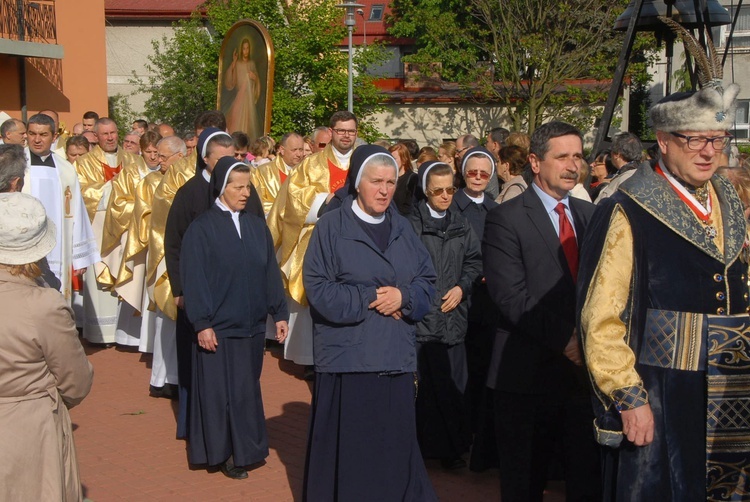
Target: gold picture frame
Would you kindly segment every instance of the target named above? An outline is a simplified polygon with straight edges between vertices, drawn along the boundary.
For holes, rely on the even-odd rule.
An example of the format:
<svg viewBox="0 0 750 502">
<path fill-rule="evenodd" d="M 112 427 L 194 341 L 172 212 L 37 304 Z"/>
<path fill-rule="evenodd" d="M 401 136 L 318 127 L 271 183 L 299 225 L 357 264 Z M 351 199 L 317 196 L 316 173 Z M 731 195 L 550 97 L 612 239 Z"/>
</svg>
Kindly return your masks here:
<svg viewBox="0 0 750 502">
<path fill-rule="evenodd" d="M 244 19 L 235 23 L 228 31 L 222 43 L 219 59 L 219 67 L 217 101 L 217 109 L 223 112 L 227 120 L 227 128 L 230 133 L 241 131 L 247 133 L 251 141 L 270 132 L 273 89 L 274 65 L 274 52 L 273 43 L 267 29 L 257 21 Z"/>
</svg>

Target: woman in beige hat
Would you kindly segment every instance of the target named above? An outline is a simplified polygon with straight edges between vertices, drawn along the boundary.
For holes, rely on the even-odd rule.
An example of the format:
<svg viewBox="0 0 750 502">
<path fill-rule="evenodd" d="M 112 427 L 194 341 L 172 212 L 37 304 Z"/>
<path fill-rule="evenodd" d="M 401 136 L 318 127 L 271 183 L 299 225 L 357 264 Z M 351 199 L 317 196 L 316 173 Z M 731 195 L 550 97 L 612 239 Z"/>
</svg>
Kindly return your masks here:
<svg viewBox="0 0 750 502">
<path fill-rule="evenodd" d="M 0 317 L 4 320 L 0 324 L 0 500 L 76 501 L 82 498 L 79 474 L 68 409 L 80 403 L 91 389 L 93 370 L 79 341 L 72 312 L 61 294 L 54 289 L 39 285 L 40 268 L 37 262 L 46 256 L 55 246 L 55 226 L 47 217 L 43 205 L 36 199 L 23 193 L 1 193 L 0 198 Z"/>
</svg>

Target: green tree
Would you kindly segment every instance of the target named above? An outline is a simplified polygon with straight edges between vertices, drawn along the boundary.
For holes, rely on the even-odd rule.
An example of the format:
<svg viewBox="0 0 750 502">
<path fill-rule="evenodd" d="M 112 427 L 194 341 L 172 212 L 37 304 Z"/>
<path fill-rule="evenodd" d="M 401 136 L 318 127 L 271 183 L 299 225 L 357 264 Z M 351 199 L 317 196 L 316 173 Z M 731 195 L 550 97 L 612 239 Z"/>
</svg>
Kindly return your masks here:
<svg viewBox="0 0 750 502">
<path fill-rule="evenodd" d="M 614 21 L 627 5 L 627 0 L 472 0 L 394 0 L 391 34 L 415 39 L 418 51 L 407 60 L 420 63 L 441 62 L 443 79 L 460 83 L 468 96 L 480 103 L 490 102 L 503 104 L 515 129 L 532 131 L 539 125 L 552 117 L 562 118 L 589 129 L 597 112 L 591 105 L 601 105 L 606 99 L 609 86 L 571 85 L 574 80 L 604 80 L 612 77 L 623 39 L 622 34 L 613 30 Z M 639 49 L 652 43 L 648 36 L 639 36 Z"/>
<path fill-rule="evenodd" d="M 149 58 L 149 72 L 155 76 L 140 84 L 140 91 L 152 94 L 146 103 L 146 114 L 151 120 L 160 119 L 176 125 L 180 130 L 190 130 L 194 117 L 202 111 L 215 108 L 216 102 L 219 52 L 222 39 L 231 26 L 240 19 L 255 19 L 267 27 L 274 45 L 275 66 L 271 133 L 277 136 L 291 130 L 306 132 L 318 125 L 325 124 L 332 113 L 347 107 L 347 53 L 339 50 L 338 44 L 347 35 L 342 21 L 343 11 L 330 0 L 314 2 L 288 2 L 273 0 L 209 0 L 204 4 L 208 30 L 204 28 L 198 14 L 188 21 L 177 22 L 174 38 L 154 42 L 154 53 Z M 373 44 L 354 52 L 354 88 L 356 92 L 354 111 L 362 120 L 362 129 L 367 137 L 378 133 L 366 118 L 378 109 L 378 91 L 371 76 L 366 73 L 366 68 L 384 61 L 385 53 L 380 46 Z"/>
</svg>

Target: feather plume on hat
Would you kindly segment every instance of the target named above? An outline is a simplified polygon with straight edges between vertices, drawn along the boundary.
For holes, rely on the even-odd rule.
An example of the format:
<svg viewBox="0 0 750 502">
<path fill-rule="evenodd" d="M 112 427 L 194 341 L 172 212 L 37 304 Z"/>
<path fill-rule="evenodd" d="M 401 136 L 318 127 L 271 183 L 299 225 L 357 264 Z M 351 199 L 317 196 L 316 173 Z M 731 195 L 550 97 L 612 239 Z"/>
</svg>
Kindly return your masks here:
<svg viewBox="0 0 750 502">
<path fill-rule="evenodd" d="M 652 106 L 649 116 L 654 129 L 666 132 L 726 130 L 733 128 L 736 109 L 736 98 L 740 89 L 738 85 L 733 83 L 724 88 L 722 83 L 723 71 L 721 60 L 713 44 L 709 42 L 707 52 L 692 33 L 670 18 L 659 16 L 660 20 L 668 26 L 683 41 L 686 51 L 695 59 L 700 90 L 696 92 L 683 92 L 671 94 Z"/>
</svg>

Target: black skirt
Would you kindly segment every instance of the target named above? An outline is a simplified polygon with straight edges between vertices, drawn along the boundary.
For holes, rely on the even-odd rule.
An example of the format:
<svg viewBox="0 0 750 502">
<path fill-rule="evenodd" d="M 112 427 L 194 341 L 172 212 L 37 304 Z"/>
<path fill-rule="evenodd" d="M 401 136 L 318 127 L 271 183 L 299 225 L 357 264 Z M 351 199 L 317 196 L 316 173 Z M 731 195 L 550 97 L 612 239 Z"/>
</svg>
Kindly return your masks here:
<svg viewBox="0 0 750 502">
<path fill-rule="evenodd" d="M 416 437 L 414 402 L 414 378 L 412 374 L 382 375 L 375 373 L 316 373 L 305 473 L 303 499 L 310 502 L 325 501 L 437 501 L 436 496 L 421 457 Z"/>
<path fill-rule="evenodd" d="M 422 454 L 426 458 L 436 458 L 450 460 L 462 455 L 469 450 L 471 435 L 468 406 L 465 394 L 468 377 L 465 344 L 461 343 L 451 346 L 440 343 L 417 343 L 417 360 L 419 376 L 419 389 L 416 405 L 416 419 L 418 439 Z"/>
<path fill-rule="evenodd" d="M 188 454 L 190 463 L 216 465 L 226 461 L 231 454 L 235 465 L 246 466 L 265 460 L 269 453 L 260 382 L 263 359 L 264 338 L 261 334 L 246 338 L 219 338 L 216 353 L 204 351 L 194 343 L 192 347 L 193 362 L 189 406 L 190 426 L 188 432 Z"/>
</svg>

